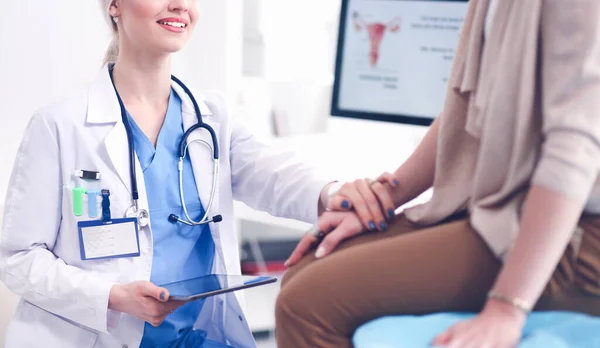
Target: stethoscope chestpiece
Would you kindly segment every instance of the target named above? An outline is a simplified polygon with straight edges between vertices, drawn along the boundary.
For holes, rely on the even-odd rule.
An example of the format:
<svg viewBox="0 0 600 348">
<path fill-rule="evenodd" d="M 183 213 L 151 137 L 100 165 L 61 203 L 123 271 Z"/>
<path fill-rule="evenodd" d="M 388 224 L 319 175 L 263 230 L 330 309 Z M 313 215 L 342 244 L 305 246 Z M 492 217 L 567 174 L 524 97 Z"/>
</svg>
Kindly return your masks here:
<svg viewBox="0 0 600 348">
<path fill-rule="evenodd" d="M 149 222 L 149 216 L 148 212 L 144 209 L 140 209 L 138 212 L 137 217 L 139 225 L 143 227 L 147 226 Z"/>
<path fill-rule="evenodd" d="M 127 209 L 125 216 L 131 218 L 136 218 L 139 226 L 144 227 L 148 226 L 149 219 L 149 215 L 146 209 L 139 209 L 134 206 L 132 206 Z"/>
</svg>

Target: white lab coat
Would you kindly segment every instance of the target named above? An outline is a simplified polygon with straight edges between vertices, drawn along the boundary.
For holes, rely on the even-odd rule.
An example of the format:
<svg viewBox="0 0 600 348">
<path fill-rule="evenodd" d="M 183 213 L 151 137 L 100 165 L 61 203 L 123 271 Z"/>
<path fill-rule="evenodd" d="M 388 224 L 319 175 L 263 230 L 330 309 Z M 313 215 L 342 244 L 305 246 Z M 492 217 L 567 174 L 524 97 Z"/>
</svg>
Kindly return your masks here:
<svg viewBox="0 0 600 348">
<path fill-rule="evenodd" d="M 74 216 L 71 190 L 75 184 L 71 174 L 75 170 L 95 170 L 101 173 L 100 189 L 111 189 L 111 217 L 122 217 L 131 205 L 128 144 L 117 99 L 107 69 L 103 69 L 98 79 L 81 93 L 37 112 L 29 123 L 17 156 L 7 196 L 2 234 L 0 240 L 0 266 L 2 281 L 22 298 L 6 333 L 5 348 L 49 347 L 72 348 L 138 347 L 143 334 L 144 322 L 129 315 L 107 309 L 110 290 L 113 284 L 150 279 L 153 255 L 151 226 L 139 230 L 141 257 L 81 261 L 77 222 L 90 218 Z M 213 127 L 218 137 L 220 156 L 219 187 L 209 216 L 222 214 L 223 222 L 209 225 L 215 245 L 214 273 L 240 274 L 238 241 L 234 227 L 233 200 L 240 200 L 252 207 L 279 216 L 312 222 L 316 220 L 319 194 L 327 181 L 314 177 L 310 168 L 295 160 L 290 154 L 274 150 L 260 143 L 228 117 L 223 101 L 217 95 L 196 93 L 194 95 L 198 102 L 205 122 Z M 197 328 L 207 331 L 209 338 L 238 347 L 254 347 L 255 343 L 245 319 L 241 291 L 208 298 L 196 323 Z M 205 207 L 209 200 L 212 170 L 212 156 L 205 146 L 197 142 L 188 146 L 200 198 Z M 188 128 L 197 122 L 192 102 L 178 85 L 172 86 L 182 99 L 184 128 Z M 140 208 L 148 209 L 144 178 L 136 156 Z M 188 142 L 199 137 L 211 143 L 209 133 L 195 130 Z"/>
</svg>

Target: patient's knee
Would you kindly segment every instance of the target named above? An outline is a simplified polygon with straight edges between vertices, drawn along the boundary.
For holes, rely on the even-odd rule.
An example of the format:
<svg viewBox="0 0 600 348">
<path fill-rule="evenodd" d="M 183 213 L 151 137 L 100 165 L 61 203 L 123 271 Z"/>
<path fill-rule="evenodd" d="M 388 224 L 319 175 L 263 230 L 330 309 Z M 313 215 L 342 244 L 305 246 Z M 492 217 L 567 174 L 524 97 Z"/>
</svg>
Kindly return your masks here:
<svg viewBox="0 0 600 348">
<path fill-rule="evenodd" d="M 289 278 L 286 283 L 286 276 L 283 277 L 281 289 L 278 295 L 276 302 L 276 315 L 284 317 L 291 314 L 291 312 L 296 312 L 298 305 L 302 298 L 302 294 L 293 283 L 289 283 Z"/>
<path fill-rule="evenodd" d="M 281 281 L 281 286 L 282 288 L 286 286 L 293 279 L 299 274 L 302 273 L 302 270 L 309 266 L 316 259 L 311 254 L 307 254 L 296 264 L 288 269 L 284 274 Z"/>
<path fill-rule="evenodd" d="M 293 277 L 296 272 L 295 273 L 295 268 L 291 268 L 285 272 L 282 277 L 281 282 L 281 286 L 280 284 L 281 289 L 282 289 L 287 286 L 287 285 Z"/>
</svg>

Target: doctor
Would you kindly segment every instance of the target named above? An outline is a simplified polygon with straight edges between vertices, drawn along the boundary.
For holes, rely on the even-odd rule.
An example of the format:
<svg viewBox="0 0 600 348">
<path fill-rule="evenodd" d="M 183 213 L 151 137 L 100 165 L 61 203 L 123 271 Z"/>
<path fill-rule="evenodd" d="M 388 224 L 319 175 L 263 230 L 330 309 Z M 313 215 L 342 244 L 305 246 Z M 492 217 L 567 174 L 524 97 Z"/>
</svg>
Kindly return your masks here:
<svg viewBox="0 0 600 348">
<path fill-rule="evenodd" d="M 115 35 L 106 66 L 89 88 L 69 98 L 39 111 L 30 120 L 16 159 L 6 201 L 4 224 L 0 240 L 0 272 L 3 282 L 22 299 L 7 331 L 5 348 L 39 347 L 84 348 L 98 347 L 254 347 L 255 343 L 242 310 L 243 300 L 240 293 L 231 293 L 189 303 L 169 301 L 169 293 L 158 285 L 213 273 L 240 275 L 238 242 L 234 229 L 233 198 L 278 216 L 314 222 L 327 203 L 328 182 L 314 177 L 311 170 L 285 153 L 276 152 L 258 142 L 229 118 L 222 99 L 214 95 L 186 91 L 185 85 L 171 79 L 171 54 L 182 49 L 191 36 L 199 14 L 195 0 L 100 0 Z M 184 136 L 184 132 L 200 124 L 199 128 Z M 120 242 L 107 248 L 110 238 Z"/>
</svg>

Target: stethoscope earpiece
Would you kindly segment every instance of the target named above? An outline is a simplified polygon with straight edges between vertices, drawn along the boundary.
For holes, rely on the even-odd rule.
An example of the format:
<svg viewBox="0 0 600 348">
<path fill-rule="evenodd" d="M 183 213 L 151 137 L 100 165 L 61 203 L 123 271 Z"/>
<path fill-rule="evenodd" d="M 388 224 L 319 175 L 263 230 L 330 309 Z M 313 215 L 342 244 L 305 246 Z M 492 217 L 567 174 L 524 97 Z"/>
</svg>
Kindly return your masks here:
<svg viewBox="0 0 600 348">
<path fill-rule="evenodd" d="M 172 223 L 174 223 L 178 222 L 179 218 L 179 217 L 174 214 L 170 214 L 168 218 L 168 221 Z"/>
<path fill-rule="evenodd" d="M 213 216 L 213 218 L 209 220 L 204 220 L 200 222 L 190 222 L 183 220 L 181 220 L 178 216 L 174 214 L 170 214 L 168 218 L 168 221 L 172 223 L 176 223 L 178 222 L 191 226 L 201 225 L 206 224 L 211 222 L 216 223 L 221 222 L 223 219 L 221 215 L 220 214 Z"/>
</svg>

